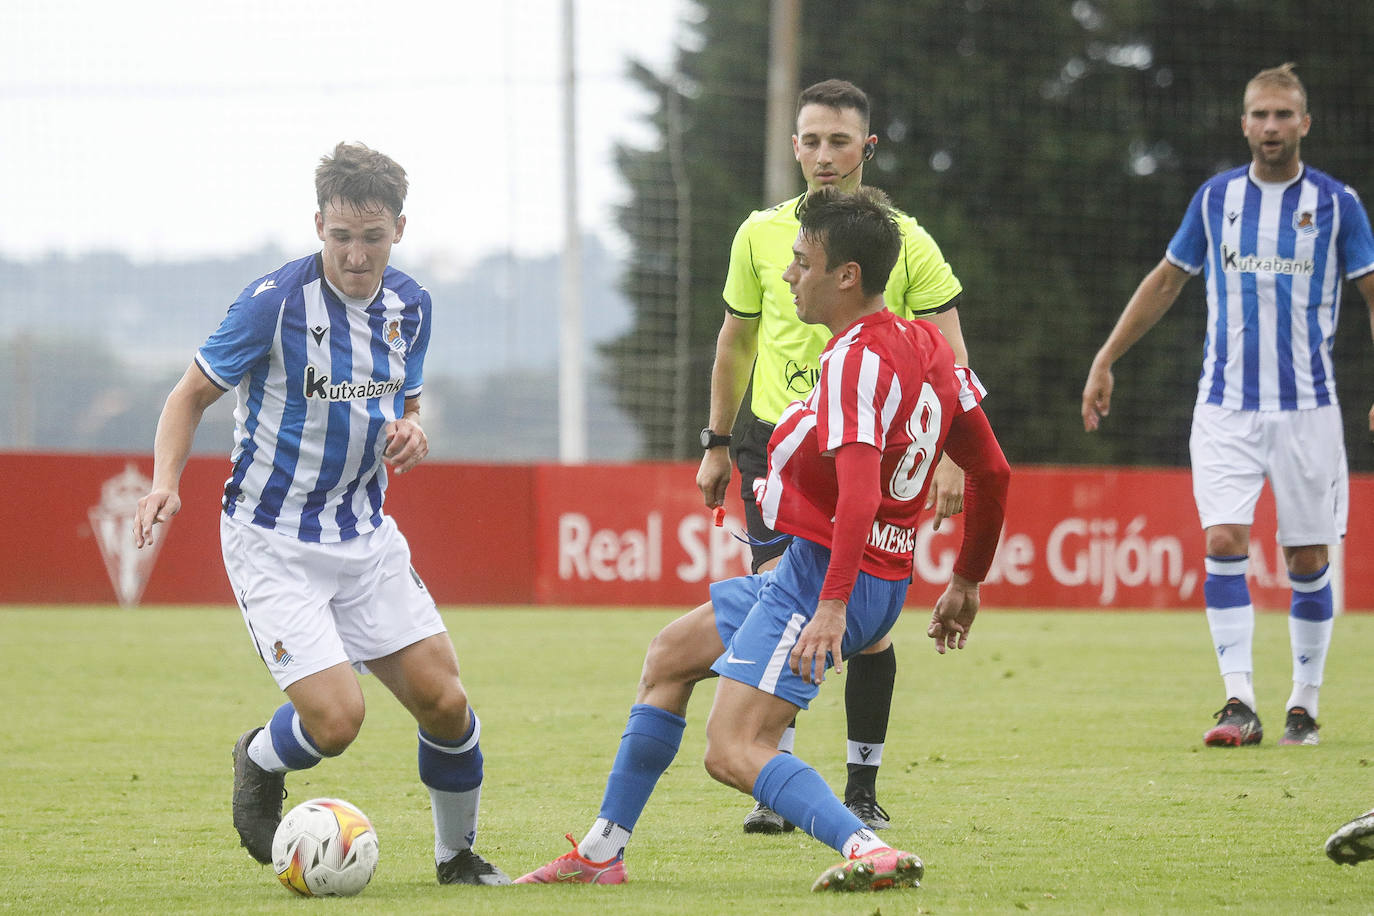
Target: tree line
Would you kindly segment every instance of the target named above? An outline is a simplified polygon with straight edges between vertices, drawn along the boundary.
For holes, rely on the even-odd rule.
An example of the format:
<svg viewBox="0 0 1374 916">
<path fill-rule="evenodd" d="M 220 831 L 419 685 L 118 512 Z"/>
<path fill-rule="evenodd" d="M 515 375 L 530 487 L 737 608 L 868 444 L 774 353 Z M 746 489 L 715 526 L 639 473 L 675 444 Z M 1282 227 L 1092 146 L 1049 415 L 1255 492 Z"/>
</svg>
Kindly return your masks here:
<svg viewBox="0 0 1374 916">
<path fill-rule="evenodd" d="M 1205 301 L 1202 281 L 1191 282 L 1166 318 L 1118 364 L 1112 416 L 1100 435 L 1083 435 L 1078 405 L 1089 362 L 1141 278 L 1160 259 L 1195 189 L 1208 175 L 1250 159 L 1240 127 L 1242 87 L 1257 70 L 1292 60 L 1307 85 L 1313 122 L 1303 160 L 1374 195 L 1374 166 L 1369 159 L 1374 111 L 1363 50 L 1374 36 L 1374 20 L 1363 3 L 1345 0 L 1316 5 L 1287 0 L 874 0 L 851 7 L 807 1 L 802 4 L 801 85 L 832 77 L 848 78 L 870 93 L 879 148 L 864 176 L 930 230 L 965 287 L 961 315 L 972 364 L 991 392 L 985 405 L 1013 462 L 1174 466 L 1187 464 L 1187 438 L 1204 337 Z M 623 407 L 642 425 L 646 454 L 690 456 L 707 409 L 710 366 L 724 307 L 720 296 L 733 232 L 748 212 L 777 202 L 762 200 L 768 7 L 765 1 L 700 0 L 694 39 L 680 48 L 671 74 L 631 63 L 630 76 L 657 100 L 648 120 L 660 143 L 619 149 L 618 164 L 633 191 L 619 218 L 633 245 L 622 285 L 636 315 L 631 329 L 606 346 Z M 1374 359 L 1368 312 L 1348 285 L 1335 347 L 1352 468 L 1374 470 L 1366 419 L 1374 394 Z M 633 382 L 645 359 L 683 362 L 690 418 L 671 429 L 661 422 L 673 405 L 638 398 Z M 676 283 L 685 292 L 684 343 L 662 315 Z"/>
</svg>

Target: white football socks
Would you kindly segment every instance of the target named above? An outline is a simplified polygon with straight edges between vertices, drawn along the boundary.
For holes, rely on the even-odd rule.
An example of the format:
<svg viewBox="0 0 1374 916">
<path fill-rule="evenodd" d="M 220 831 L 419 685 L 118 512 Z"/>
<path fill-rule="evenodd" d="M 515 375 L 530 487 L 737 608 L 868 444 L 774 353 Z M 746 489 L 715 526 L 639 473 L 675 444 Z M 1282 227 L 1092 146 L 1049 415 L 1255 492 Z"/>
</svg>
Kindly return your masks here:
<svg viewBox="0 0 1374 916">
<path fill-rule="evenodd" d="M 631 833 L 623 827 L 599 816 L 593 826 L 577 847 L 578 854 L 592 863 L 603 863 L 620 856 L 628 843 Z"/>
<path fill-rule="evenodd" d="M 850 835 L 843 844 L 842 852 L 850 860 L 890 847 L 885 843 L 878 839 L 876 833 L 866 828 L 864 828 Z"/>
<path fill-rule="evenodd" d="M 454 792 L 427 787 L 431 798 L 432 810 L 435 827 L 435 862 L 444 862 L 463 850 L 471 848 L 475 840 L 481 789 L 480 783 L 476 788 L 465 791 Z"/>
<path fill-rule="evenodd" d="M 1253 710 L 1256 702 L 1251 676 L 1253 670 L 1252 657 L 1254 622 L 1254 611 L 1252 603 L 1238 607 L 1218 608 L 1208 607 L 1206 613 L 1214 649 L 1225 686 L 1227 698 L 1234 697 L 1245 703 Z"/>
</svg>

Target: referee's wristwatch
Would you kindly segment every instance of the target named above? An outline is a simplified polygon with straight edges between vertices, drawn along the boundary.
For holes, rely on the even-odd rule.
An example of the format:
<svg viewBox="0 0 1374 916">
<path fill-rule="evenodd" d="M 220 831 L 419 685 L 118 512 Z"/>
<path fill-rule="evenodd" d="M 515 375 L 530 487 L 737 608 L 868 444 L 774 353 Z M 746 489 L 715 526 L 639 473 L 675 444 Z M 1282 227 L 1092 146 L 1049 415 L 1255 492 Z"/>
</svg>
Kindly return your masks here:
<svg viewBox="0 0 1374 916">
<path fill-rule="evenodd" d="M 717 447 L 731 445 L 731 435 L 727 434 L 723 435 L 717 434 L 709 426 L 700 430 L 700 444 L 705 451 Z"/>
</svg>

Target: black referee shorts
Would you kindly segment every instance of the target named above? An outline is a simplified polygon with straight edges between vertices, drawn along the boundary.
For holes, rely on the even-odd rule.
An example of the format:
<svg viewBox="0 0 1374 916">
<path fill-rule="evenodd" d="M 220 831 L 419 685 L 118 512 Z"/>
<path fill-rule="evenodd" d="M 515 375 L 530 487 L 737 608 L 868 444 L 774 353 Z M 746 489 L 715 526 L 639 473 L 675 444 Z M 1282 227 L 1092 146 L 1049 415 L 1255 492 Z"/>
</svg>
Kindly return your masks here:
<svg viewBox="0 0 1374 916">
<path fill-rule="evenodd" d="M 763 563 L 781 556 L 792 539 L 787 535 L 775 543 L 766 543 L 779 537 L 779 533 L 766 526 L 754 497 L 753 482 L 767 474 L 767 447 L 775 425 L 752 417 L 743 427 L 743 432 L 737 438 L 734 450 L 736 463 L 741 479 L 741 492 L 752 553 L 751 568 L 755 573 Z"/>
</svg>

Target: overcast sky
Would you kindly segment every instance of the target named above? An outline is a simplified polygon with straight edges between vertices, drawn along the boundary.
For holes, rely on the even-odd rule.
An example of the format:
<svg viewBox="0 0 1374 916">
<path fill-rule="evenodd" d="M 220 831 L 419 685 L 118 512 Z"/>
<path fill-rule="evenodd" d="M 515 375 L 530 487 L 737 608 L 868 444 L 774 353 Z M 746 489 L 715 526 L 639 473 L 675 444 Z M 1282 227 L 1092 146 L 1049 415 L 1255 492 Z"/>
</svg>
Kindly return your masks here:
<svg viewBox="0 0 1374 916">
<path fill-rule="evenodd" d="M 355 0 L 122 0 L 3 0 L 0 4 L 0 194 L 8 217 L 0 222 L 0 256 L 29 258 L 51 251 L 75 254 L 97 249 L 125 251 L 142 260 L 243 252 L 274 242 L 294 252 L 313 248 L 313 168 L 338 140 L 359 140 L 392 156 L 407 169 L 411 182 L 404 256 L 463 264 L 488 251 L 544 252 L 556 249 L 562 236 L 561 0 L 392 0 L 384 3 Z M 611 159 L 615 141 L 648 142 L 637 122 L 651 102 L 624 78 L 625 61 L 633 56 L 660 70 L 670 62 L 691 0 L 576 0 L 579 107 L 580 212 L 583 226 L 610 231 L 612 206 L 625 194 Z"/>
</svg>

